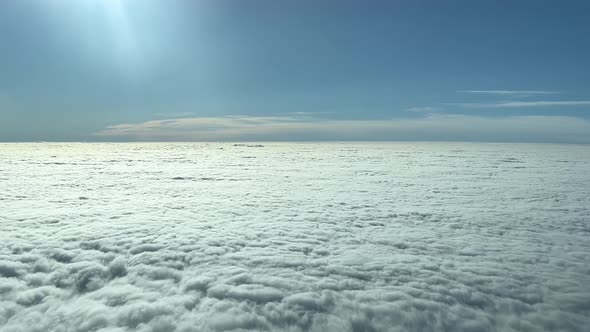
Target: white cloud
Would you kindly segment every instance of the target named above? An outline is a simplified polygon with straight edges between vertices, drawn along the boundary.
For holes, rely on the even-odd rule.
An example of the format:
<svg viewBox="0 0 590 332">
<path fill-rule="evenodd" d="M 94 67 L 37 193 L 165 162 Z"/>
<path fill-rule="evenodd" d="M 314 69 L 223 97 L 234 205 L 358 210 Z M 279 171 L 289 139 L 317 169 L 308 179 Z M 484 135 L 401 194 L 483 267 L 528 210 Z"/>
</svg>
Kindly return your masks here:
<svg viewBox="0 0 590 332">
<path fill-rule="evenodd" d="M 411 107 L 405 110 L 409 112 L 424 113 L 430 113 L 435 112 L 440 110 L 440 108 L 429 106 L 421 106 L 423 107 L 418 106 L 416 107 Z"/>
<path fill-rule="evenodd" d="M 535 107 L 544 107 L 567 106 L 586 106 L 590 105 L 590 101 L 508 101 L 506 102 L 482 103 L 463 103 L 453 104 L 460 106 L 464 108 L 512 108 Z"/>
<path fill-rule="evenodd" d="M 519 95 L 552 94 L 560 94 L 556 91 L 550 91 L 528 90 L 462 90 L 457 92 L 465 93 L 482 94 L 505 95 Z"/>
<path fill-rule="evenodd" d="M 189 118 L 158 120 L 132 124 L 122 124 L 109 127 L 95 134 L 95 138 L 107 140 L 170 141 L 270 141 L 293 140 L 455 140 L 478 141 L 538 141 L 561 142 L 590 142 L 590 121 L 581 118 L 562 116 L 533 116 L 483 117 L 463 115 L 431 114 L 423 118 L 414 119 L 364 120 L 334 120 L 279 116 L 271 117 L 249 117 L 245 116 L 227 117 Z"/>
<path fill-rule="evenodd" d="M 590 214 L 589 147 L 576 145 L 437 143 L 265 143 L 261 149 L 225 143 L 83 144 L 0 144 L 0 179 L 4 188 L 0 200 L 0 324 L 1 332 L 84 331 L 186 332 L 191 331 L 425 331 L 586 331 L 588 326 L 590 254 L 587 219 Z"/>
<path fill-rule="evenodd" d="M 187 117 L 195 115 L 195 113 L 193 112 L 168 112 L 170 113 L 164 112 L 160 112 L 162 113 L 158 113 L 154 114 L 155 116 L 160 117 L 167 117 L 172 118 L 183 117 Z"/>
</svg>

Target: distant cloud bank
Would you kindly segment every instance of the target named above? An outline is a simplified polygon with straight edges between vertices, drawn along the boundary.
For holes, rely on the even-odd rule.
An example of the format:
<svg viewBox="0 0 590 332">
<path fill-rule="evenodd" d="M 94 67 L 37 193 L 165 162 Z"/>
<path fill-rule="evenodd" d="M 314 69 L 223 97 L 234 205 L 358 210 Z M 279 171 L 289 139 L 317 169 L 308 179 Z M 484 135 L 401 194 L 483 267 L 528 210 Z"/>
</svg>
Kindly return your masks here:
<svg viewBox="0 0 590 332">
<path fill-rule="evenodd" d="M 310 117 L 286 116 L 261 117 L 253 116 L 201 117 L 155 120 L 139 123 L 120 124 L 107 127 L 93 135 L 94 139 L 111 141 L 272 141 L 357 140 L 430 140 L 524 142 L 549 142 L 590 143 L 590 121 L 581 118 L 565 116 L 523 116 L 491 117 L 445 114 L 429 114 L 421 118 L 412 118 L 377 120 L 352 120 L 318 119 Z"/>
<path fill-rule="evenodd" d="M 494 90 L 460 90 L 455 92 L 476 95 L 475 101 L 416 106 L 405 108 L 407 117 L 390 119 L 337 119 L 324 117 L 319 114 L 336 114 L 332 112 L 290 112 L 267 116 L 240 115 L 216 117 L 199 117 L 193 112 L 174 112 L 156 113 L 158 119 L 139 123 L 128 123 L 113 125 L 93 134 L 94 139 L 111 141 L 326 141 L 355 140 L 386 141 L 390 140 L 411 141 L 476 141 L 523 142 L 590 143 L 590 120 L 583 117 L 560 115 L 523 115 L 516 114 L 499 116 L 467 114 L 469 110 L 488 109 L 549 108 L 590 106 L 590 100 L 532 100 L 534 96 L 562 94 L 558 91 L 538 90 L 518 90 L 498 89 Z"/>
</svg>

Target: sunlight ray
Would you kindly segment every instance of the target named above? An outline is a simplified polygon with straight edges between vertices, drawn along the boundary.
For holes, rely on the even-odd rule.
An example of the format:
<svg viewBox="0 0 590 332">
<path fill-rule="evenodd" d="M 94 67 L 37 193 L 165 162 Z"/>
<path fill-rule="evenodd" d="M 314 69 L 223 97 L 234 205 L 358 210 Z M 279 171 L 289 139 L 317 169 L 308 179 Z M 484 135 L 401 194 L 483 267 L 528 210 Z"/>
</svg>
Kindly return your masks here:
<svg viewBox="0 0 590 332">
<path fill-rule="evenodd" d="M 139 47 L 138 40 L 131 21 L 125 6 L 124 1 L 120 0 L 104 0 L 100 2 L 102 9 L 105 13 L 113 44 L 113 50 L 117 57 L 118 64 L 127 70 L 133 72 L 137 71 L 140 66 Z"/>
</svg>

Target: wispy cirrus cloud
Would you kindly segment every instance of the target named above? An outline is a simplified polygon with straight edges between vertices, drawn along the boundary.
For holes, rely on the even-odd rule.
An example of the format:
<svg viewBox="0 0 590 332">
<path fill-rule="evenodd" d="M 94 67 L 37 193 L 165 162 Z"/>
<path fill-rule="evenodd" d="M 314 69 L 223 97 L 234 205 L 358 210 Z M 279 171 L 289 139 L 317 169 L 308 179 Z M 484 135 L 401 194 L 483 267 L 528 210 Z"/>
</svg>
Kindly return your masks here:
<svg viewBox="0 0 590 332">
<path fill-rule="evenodd" d="M 162 112 L 154 114 L 157 117 L 172 118 L 187 117 L 195 115 L 195 113 L 193 112 Z"/>
<path fill-rule="evenodd" d="M 537 95 L 556 94 L 561 93 L 557 91 L 552 91 L 530 90 L 461 90 L 456 92 L 465 93 L 479 94 L 502 95 Z"/>
<path fill-rule="evenodd" d="M 441 110 L 441 108 L 440 107 L 426 106 L 418 106 L 416 107 L 411 107 L 406 109 L 407 112 L 424 113 L 428 113 L 435 112 Z"/>
<path fill-rule="evenodd" d="M 586 106 L 590 105 L 590 101 L 586 100 L 580 101 L 565 101 L 509 101 L 486 103 L 456 103 L 450 105 L 459 106 L 465 108 L 493 109 L 498 108 L 515 108 L 538 107 L 551 107 L 560 106 L 564 107 L 575 106 Z"/>
</svg>

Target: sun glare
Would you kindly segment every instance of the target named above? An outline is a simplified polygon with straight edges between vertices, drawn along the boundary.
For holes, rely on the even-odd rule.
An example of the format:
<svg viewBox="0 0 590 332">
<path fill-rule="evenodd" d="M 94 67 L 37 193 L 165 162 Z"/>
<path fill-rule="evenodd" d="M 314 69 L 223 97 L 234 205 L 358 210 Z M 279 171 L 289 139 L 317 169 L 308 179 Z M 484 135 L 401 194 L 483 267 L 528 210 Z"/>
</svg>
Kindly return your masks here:
<svg viewBox="0 0 590 332">
<path fill-rule="evenodd" d="M 100 6 L 104 12 L 108 29 L 111 35 L 111 39 L 113 43 L 112 47 L 117 57 L 117 62 L 128 71 L 136 71 L 139 64 L 138 47 L 138 42 L 135 31 L 128 13 L 126 9 L 124 1 L 120 0 L 101 0 Z"/>
</svg>

